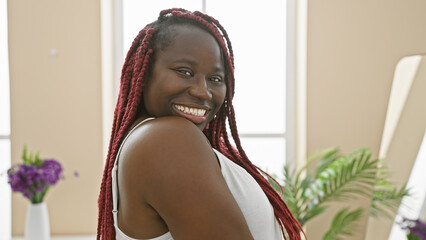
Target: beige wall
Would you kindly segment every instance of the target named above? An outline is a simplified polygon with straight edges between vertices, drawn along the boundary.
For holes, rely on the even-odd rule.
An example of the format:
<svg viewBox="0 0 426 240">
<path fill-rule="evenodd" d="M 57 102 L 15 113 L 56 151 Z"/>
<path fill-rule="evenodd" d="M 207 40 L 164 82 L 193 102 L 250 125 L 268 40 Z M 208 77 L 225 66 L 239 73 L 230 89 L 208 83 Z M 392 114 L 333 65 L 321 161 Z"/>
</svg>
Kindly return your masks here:
<svg viewBox="0 0 426 240">
<path fill-rule="evenodd" d="M 346 153 L 360 147 L 370 147 L 376 156 L 378 155 L 394 70 L 399 59 L 404 56 L 426 52 L 426 29 L 423 25 L 426 21 L 426 1 L 420 0 L 403 1 L 399 0 L 350 0 L 344 1 L 336 0 L 308 1 L 307 80 L 307 148 L 308 154 L 320 149 L 333 146 L 338 146 Z M 308 236 L 310 240 L 320 239 L 324 232 L 328 227 L 332 217 L 338 209 L 334 208 L 325 215 L 313 220 L 308 226 Z M 365 239 L 367 223 L 367 216 L 365 216 L 356 236 L 347 239 Z M 397 170 L 408 162 L 392 160 L 391 169 Z M 369 205 L 369 200 L 351 203 L 353 207 L 361 206 L 367 209 Z M 387 228 L 375 228 L 374 232 L 384 232 Z M 368 239 L 388 239 L 380 237 L 371 237 L 370 233 Z M 404 181 L 398 179 L 399 184 Z M 425 96 L 422 102 L 426 102 Z"/>
<path fill-rule="evenodd" d="M 27 144 L 31 150 L 41 150 L 41 157 L 53 157 L 61 161 L 65 169 L 66 178 L 51 189 L 46 198 L 50 216 L 52 235 L 81 234 L 92 234 L 96 233 L 97 213 L 97 198 L 102 171 L 103 159 L 102 153 L 101 104 L 101 58 L 100 35 L 100 1 L 86 0 L 38 0 L 14 0 L 8 2 L 8 18 L 11 92 L 11 140 L 13 162 L 19 161 L 23 144 Z M 15 237 L 23 234 L 25 215 L 29 202 L 18 194 L 13 194 L 12 205 L 12 232 Z M 81 174 L 79 178 L 72 177 L 75 169 Z M 51 49 L 57 49 L 57 56 L 50 56 Z"/>
</svg>

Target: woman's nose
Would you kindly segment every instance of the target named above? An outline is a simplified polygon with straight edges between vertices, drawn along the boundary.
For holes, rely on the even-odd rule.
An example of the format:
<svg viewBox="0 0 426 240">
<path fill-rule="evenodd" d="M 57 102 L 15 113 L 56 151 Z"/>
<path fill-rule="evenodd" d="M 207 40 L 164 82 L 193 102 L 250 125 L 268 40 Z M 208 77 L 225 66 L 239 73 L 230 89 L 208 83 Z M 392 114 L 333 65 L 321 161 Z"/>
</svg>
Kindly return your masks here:
<svg viewBox="0 0 426 240">
<path fill-rule="evenodd" d="M 212 99 L 212 94 L 210 91 L 206 77 L 202 76 L 198 76 L 200 77 L 195 77 L 195 78 L 189 90 L 189 94 L 194 97 L 204 100 L 208 100 Z"/>
</svg>

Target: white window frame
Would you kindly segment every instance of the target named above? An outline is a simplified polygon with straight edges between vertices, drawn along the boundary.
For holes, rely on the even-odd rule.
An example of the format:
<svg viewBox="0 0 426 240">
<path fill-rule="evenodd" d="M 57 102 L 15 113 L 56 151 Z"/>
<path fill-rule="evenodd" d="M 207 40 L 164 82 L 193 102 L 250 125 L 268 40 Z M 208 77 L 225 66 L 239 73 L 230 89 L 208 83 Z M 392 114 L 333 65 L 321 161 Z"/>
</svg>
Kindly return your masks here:
<svg viewBox="0 0 426 240">
<path fill-rule="evenodd" d="M 0 159 L 0 214 L 0 239 L 11 239 L 12 219 L 12 210 L 11 189 L 7 181 L 7 176 L 6 171 L 10 168 L 11 164 L 10 153 L 10 148 L 9 150 L 9 159 Z M 1 40 L 2 45 L 0 50 L 2 57 L 6 57 L 8 60 L 8 52 L 7 47 L 3 46 L 3 42 L 7 45 L 7 33 L 8 29 L 7 12 L 7 0 L 0 0 L 0 37 L 6 38 Z M 5 81 L 9 83 L 8 86 L 10 86 L 9 77 L 9 64 L 7 59 L 5 62 L 1 62 L 2 66 L 0 66 L 1 77 L 0 81 Z M 9 140 L 10 144 L 10 134 L 0 134 L 0 140 Z M 10 117 L 10 109 L 8 114 Z M 10 131 L 10 124 L 9 126 L 8 126 Z M 9 102 L 10 105 L 10 99 Z"/>
<path fill-rule="evenodd" d="M 286 163 L 295 168 L 302 166 L 306 163 L 307 139 L 306 140 L 307 133 L 307 93 L 306 84 L 307 78 L 306 74 L 307 70 L 307 16 L 308 0 L 287 0 L 287 87 L 286 116 L 287 120 L 286 133 L 286 150 Z"/>
</svg>

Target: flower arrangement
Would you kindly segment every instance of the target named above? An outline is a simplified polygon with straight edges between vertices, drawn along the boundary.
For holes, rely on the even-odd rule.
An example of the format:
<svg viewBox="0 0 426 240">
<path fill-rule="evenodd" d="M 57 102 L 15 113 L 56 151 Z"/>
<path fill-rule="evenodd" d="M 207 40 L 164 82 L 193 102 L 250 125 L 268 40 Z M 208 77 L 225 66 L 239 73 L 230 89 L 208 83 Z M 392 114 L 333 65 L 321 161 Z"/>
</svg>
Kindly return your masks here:
<svg viewBox="0 0 426 240">
<path fill-rule="evenodd" d="M 45 196 L 50 187 L 55 185 L 63 176 L 63 169 L 60 163 L 54 159 L 40 159 L 38 151 L 36 154 L 31 153 L 27 154 L 27 148 L 24 146 L 22 157 L 23 163 L 13 165 L 7 172 L 8 178 L 8 182 L 11 186 L 13 192 L 20 192 L 34 204 L 43 202 Z"/>
<path fill-rule="evenodd" d="M 407 240 L 426 240 L 426 224 L 419 219 L 415 220 L 404 218 L 400 224 L 401 228 L 408 231 L 407 236 Z"/>
</svg>

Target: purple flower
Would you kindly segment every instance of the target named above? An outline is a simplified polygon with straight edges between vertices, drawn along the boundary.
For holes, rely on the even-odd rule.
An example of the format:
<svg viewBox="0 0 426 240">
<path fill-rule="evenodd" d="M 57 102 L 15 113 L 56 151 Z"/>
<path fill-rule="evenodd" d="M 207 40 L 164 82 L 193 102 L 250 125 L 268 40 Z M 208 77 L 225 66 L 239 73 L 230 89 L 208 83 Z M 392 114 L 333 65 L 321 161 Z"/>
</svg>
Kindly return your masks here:
<svg viewBox="0 0 426 240">
<path fill-rule="evenodd" d="M 426 239 L 426 224 L 419 219 L 415 220 L 407 219 L 408 218 L 403 218 L 403 220 L 400 224 L 402 229 L 408 230 L 408 235 L 409 239 L 422 239 L 420 240 Z"/>
<path fill-rule="evenodd" d="M 36 181 L 40 179 L 37 172 L 37 168 L 36 166 L 28 165 L 15 165 L 10 169 L 8 171 L 9 182 L 11 186 L 13 191 L 17 192 L 22 192 L 26 189 L 31 187 L 32 184 Z"/>
<path fill-rule="evenodd" d="M 22 164 L 13 165 L 7 172 L 8 177 L 8 181 L 11 186 L 13 192 L 21 192 L 25 197 L 29 199 L 34 203 L 42 202 L 43 198 L 47 191 L 49 187 L 55 185 L 63 175 L 63 169 L 60 163 L 53 159 L 43 160 L 37 159 L 34 161 L 27 161 Z"/>
<path fill-rule="evenodd" d="M 40 165 L 40 169 L 42 173 L 43 179 L 46 185 L 48 186 L 52 186 L 56 184 L 58 180 L 62 177 L 62 167 L 60 163 L 53 159 L 48 159 L 50 160 L 45 160 L 41 166 Z"/>
</svg>

